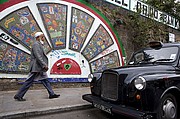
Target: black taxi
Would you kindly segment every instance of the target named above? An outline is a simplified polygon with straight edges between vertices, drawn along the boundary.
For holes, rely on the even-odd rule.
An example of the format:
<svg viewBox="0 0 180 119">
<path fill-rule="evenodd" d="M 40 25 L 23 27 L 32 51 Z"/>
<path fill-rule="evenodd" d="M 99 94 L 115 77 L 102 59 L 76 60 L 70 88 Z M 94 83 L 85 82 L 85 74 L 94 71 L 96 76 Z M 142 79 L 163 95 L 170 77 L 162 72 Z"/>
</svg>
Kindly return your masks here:
<svg viewBox="0 0 180 119">
<path fill-rule="evenodd" d="M 180 112 L 180 50 L 180 43 L 168 43 L 154 42 L 150 42 L 148 47 L 140 50 L 134 53 L 131 58 L 127 65 L 116 68 L 107 69 L 102 72 L 98 72 L 89 74 L 88 79 L 90 82 L 91 94 L 85 94 L 81 97 L 85 100 L 91 103 L 95 107 L 112 114 L 114 113 L 127 116 L 133 119 L 148 119 L 152 118 L 157 119 L 177 119 Z"/>
</svg>

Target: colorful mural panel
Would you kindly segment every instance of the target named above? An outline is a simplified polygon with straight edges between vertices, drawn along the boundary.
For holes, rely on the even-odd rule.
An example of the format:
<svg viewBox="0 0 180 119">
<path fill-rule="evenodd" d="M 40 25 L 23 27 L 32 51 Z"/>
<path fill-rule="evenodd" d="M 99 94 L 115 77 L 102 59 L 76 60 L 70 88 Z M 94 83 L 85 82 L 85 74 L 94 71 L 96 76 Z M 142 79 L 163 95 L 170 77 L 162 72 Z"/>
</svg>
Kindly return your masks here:
<svg viewBox="0 0 180 119">
<path fill-rule="evenodd" d="M 58 60 L 53 66 L 50 73 L 53 74 L 74 74 L 72 75 L 76 74 L 79 74 L 80 76 L 81 72 L 81 69 L 77 62 L 72 59 L 68 58 L 61 58 L 63 59 Z"/>
<path fill-rule="evenodd" d="M 29 55 L 26 53 L 6 43 L 1 40 L 0 41 L 0 72 L 6 72 L 10 73 L 11 72 L 18 72 L 25 73 L 29 71 L 30 55 Z"/>
<path fill-rule="evenodd" d="M 18 40 L 21 44 L 28 48 L 31 48 L 34 41 L 34 35 L 37 31 L 41 31 L 38 25 L 28 7 L 24 7 L 11 13 L 5 17 L 0 21 L 0 27 L 5 31 L 10 34 L 13 38 Z M 46 39 L 44 47 L 46 52 L 50 51 L 50 46 L 47 41 Z"/>
<path fill-rule="evenodd" d="M 82 53 L 87 59 L 88 60 L 90 60 L 96 56 L 104 50 L 106 49 L 113 44 L 113 41 L 106 29 L 101 25 L 99 27 L 92 38 L 91 39 L 85 48 Z"/>
<path fill-rule="evenodd" d="M 56 49 L 62 49 L 66 47 L 66 34 L 67 18 L 67 7 L 66 5 L 56 4 L 52 4 L 49 3 L 45 4 L 38 4 L 39 12 L 41 13 L 41 17 L 43 18 L 44 27 L 45 26 L 49 37 L 51 40 L 52 45 L 53 43 L 53 48 Z"/>
<path fill-rule="evenodd" d="M 120 66 L 119 61 L 118 52 L 116 51 L 113 52 L 105 56 L 90 63 L 91 71 L 94 72 L 99 72 L 105 70 L 103 69 L 114 68 Z"/>
<path fill-rule="evenodd" d="M 72 8 L 71 26 L 71 36 L 70 34 L 71 40 L 70 38 L 69 48 L 76 51 L 80 51 L 88 34 L 89 31 L 93 23 L 94 19 L 93 17 L 86 13 L 81 10 L 74 8 Z"/>
</svg>

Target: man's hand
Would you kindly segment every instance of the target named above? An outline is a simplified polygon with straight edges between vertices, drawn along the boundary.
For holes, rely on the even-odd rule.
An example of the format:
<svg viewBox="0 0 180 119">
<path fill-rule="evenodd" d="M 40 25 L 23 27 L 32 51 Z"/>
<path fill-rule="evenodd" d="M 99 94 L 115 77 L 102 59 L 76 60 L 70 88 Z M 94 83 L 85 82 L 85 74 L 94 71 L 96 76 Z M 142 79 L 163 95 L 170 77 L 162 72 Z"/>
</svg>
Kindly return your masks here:
<svg viewBox="0 0 180 119">
<path fill-rule="evenodd" d="M 42 69 L 44 69 L 44 71 L 48 71 L 49 68 L 46 66 Z"/>
</svg>

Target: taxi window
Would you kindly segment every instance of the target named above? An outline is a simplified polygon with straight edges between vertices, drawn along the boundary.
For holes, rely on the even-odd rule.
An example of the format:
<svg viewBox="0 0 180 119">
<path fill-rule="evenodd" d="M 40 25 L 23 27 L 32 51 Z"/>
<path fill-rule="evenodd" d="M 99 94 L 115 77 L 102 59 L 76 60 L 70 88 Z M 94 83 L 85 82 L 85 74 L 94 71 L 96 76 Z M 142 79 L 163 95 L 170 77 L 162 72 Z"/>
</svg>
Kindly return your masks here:
<svg viewBox="0 0 180 119">
<path fill-rule="evenodd" d="M 178 47 L 163 47 L 159 49 L 149 49 L 143 50 L 133 55 L 134 57 L 131 59 L 130 64 L 144 63 L 157 62 L 172 62 L 176 60 L 178 52 Z"/>
<path fill-rule="evenodd" d="M 164 60 L 172 62 L 176 60 L 176 58 L 178 51 L 178 47 L 164 47 L 166 48 L 162 48 L 157 50 L 153 49 L 151 50 L 147 50 L 143 51 L 146 53 L 151 57 L 153 57 L 152 61 L 161 60 L 166 61 Z M 170 60 L 165 60 L 168 59 Z"/>
</svg>

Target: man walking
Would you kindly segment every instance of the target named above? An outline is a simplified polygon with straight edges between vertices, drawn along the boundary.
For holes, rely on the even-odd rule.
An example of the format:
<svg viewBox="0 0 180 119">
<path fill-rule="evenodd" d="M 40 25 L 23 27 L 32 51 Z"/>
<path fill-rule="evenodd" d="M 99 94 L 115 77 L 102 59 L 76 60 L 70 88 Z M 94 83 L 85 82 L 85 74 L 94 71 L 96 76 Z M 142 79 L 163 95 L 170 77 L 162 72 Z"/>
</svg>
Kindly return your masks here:
<svg viewBox="0 0 180 119">
<path fill-rule="evenodd" d="M 47 90 L 49 94 L 49 99 L 56 98 L 58 98 L 60 95 L 55 94 L 51 87 L 50 83 L 47 78 L 48 78 L 46 71 L 48 70 L 48 59 L 45 52 L 44 51 L 43 46 L 45 38 L 43 33 L 41 32 L 36 32 L 35 35 L 36 40 L 33 45 L 31 51 L 31 57 L 30 68 L 30 72 L 26 80 L 22 86 L 14 97 L 14 99 L 18 100 L 19 101 L 25 101 L 25 99 L 23 97 L 33 83 L 33 82 L 38 80 L 41 81 L 44 86 Z"/>
</svg>

